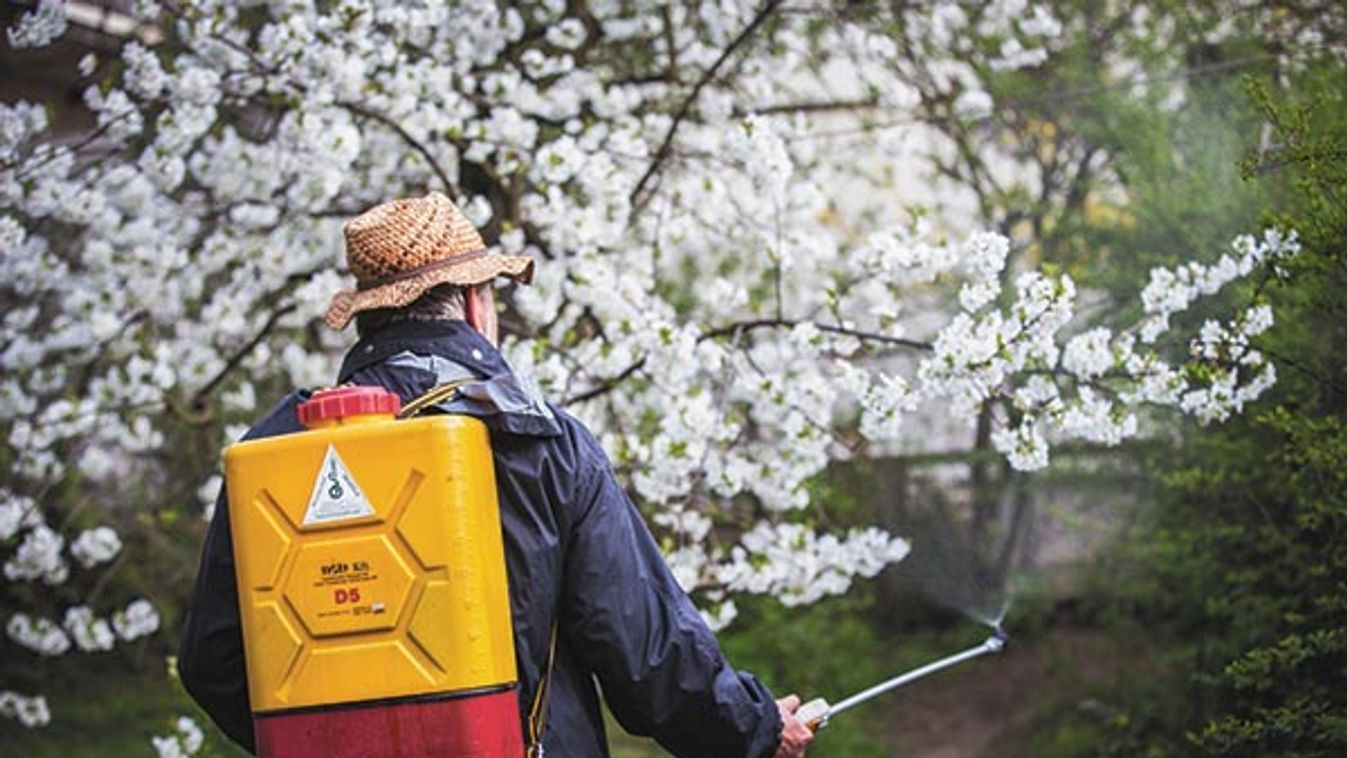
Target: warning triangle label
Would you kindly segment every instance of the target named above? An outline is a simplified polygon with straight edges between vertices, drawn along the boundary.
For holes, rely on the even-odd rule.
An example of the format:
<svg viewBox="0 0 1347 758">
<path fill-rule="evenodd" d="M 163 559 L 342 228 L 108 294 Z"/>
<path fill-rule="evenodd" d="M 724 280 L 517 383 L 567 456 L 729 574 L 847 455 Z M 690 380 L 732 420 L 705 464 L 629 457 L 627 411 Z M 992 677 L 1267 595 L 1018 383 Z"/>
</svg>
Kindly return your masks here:
<svg viewBox="0 0 1347 758">
<path fill-rule="evenodd" d="M 302 525 L 318 524 L 373 515 L 375 511 L 332 445 L 329 445 L 315 483 Z"/>
</svg>

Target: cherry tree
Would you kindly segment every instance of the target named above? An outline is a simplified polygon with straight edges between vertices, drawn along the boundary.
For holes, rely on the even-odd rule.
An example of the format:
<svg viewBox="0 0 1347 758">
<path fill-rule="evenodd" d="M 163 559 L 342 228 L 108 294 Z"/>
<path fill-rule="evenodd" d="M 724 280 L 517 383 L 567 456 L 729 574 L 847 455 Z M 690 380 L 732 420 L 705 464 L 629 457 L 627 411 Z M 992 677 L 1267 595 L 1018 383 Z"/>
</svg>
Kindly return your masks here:
<svg viewBox="0 0 1347 758">
<path fill-rule="evenodd" d="M 1082 201 L 1077 184 L 1106 173 L 1105 157 L 1078 145 L 1051 170 L 977 125 L 1008 113 L 987 90 L 991 78 L 1040 68 L 1091 31 L 1038 1 L 842 4 L 755 0 L 671 4 L 639 1 L 200 0 L 192 3 L 136 1 L 143 36 L 128 40 L 115 61 L 82 60 L 82 68 L 107 71 L 83 96 L 97 127 L 76 140 L 52 140 L 41 104 L 0 104 L 0 248 L 6 303 L 0 323 L 0 429 L 9 472 L 0 491 L 0 545 L 8 638 L 40 657 L 96 653 L 157 631 L 159 598 L 107 598 L 88 589 L 124 549 L 116 513 L 163 503 L 124 503 L 128 482 L 184 482 L 170 443 L 190 436 L 223 446 L 285 386 L 327 384 L 349 339 L 318 327 L 330 295 L 343 286 L 341 226 L 346 218 L 388 198 L 436 190 L 453 196 L 496 249 L 539 258 L 535 285 L 506 292 L 503 350 L 516 368 L 595 430 L 658 534 L 677 576 L 716 627 L 733 621 L 736 595 L 770 595 L 787 604 L 811 604 L 905 557 L 907 542 L 878 528 L 820 529 L 809 484 L 834 461 L 922 447 L 913 418 L 961 433 L 976 426 L 1017 471 L 1047 467 L 1053 445 L 1072 440 L 1112 446 L 1178 414 L 1211 423 L 1238 412 L 1276 379 L 1255 341 L 1274 315 L 1257 302 L 1183 333 L 1180 315 L 1239 278 L 1269 278 L 1298 247 L 1293 231 L 1234 229 L 1229 250 L 1175 251 L 1191 261 L 1151 272 L 1134 321 L 1080 329 L 1073 279 L 1018 255 L 1044 230 L 1043 217 L 1025 233 L 1003 212 L 1009 184 L 1028 182 L 1058 210 Z M 8 32 L 12 47 L 48 45 L 67 28 L 65 2 L 43 0 Z M 0 712 L 39 726 L 50 717 L 40 692 L 0 682 Z M 895 190 L 895 172 L 908 184 L 963 187 L 935 197 Z M 167 743 L 200 745 L 200 734 L 183 725 Z M 185 483 L 213 502 L 219 478 Z"/>
</svg>

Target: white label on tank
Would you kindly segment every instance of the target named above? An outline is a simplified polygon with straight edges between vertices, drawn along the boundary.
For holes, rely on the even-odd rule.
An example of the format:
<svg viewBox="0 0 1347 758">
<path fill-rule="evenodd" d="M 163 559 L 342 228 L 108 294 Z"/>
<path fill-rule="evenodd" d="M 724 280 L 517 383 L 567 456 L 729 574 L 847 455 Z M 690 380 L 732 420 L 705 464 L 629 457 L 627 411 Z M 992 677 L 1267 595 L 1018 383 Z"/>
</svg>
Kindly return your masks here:
<svg viewBox="0 0 1347 758">
<path fill-rule="evenodd" d="M 329 445 L 313 489 L 303 523 L 309 525 L 374 515 L 375 511 L 332 445 Z"/>
</svg>

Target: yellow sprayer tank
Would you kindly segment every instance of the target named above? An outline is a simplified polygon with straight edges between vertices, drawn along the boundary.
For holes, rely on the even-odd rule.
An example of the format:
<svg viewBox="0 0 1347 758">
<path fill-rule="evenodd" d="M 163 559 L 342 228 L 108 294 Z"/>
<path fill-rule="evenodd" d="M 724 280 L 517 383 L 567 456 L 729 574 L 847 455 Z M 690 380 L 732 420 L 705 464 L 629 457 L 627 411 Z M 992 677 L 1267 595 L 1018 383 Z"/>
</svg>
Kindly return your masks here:
<svg viewBox="0 0 1347 758">
<path fill-rule="evenodd" d="M 522 750 L 509 600 L 492 456 L 487 431 L 479 420 L 448 414 L 396 421 L 399 399 L 381 388 L 345 387 L 317 393 L 298 408 L 306 432 L 233 444 L 224 455 L 249 688 L 259 757 L 340 757 L 521 756 Z"/>
</svg>

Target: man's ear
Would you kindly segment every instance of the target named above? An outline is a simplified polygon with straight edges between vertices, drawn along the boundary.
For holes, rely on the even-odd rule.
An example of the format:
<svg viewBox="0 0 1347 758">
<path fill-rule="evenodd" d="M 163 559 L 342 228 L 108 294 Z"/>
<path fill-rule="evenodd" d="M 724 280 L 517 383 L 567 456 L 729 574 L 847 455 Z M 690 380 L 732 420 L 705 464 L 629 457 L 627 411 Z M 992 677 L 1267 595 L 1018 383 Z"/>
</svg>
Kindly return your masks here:
<svg viewBox="0 0 1347 758">
<path fill-rule="evenodd" d="M 498 323 L 495 311 L 494 293 L 490 288 L 492 284 L 488 283 L 464 288 L 464 321 L 472 328 L 494 345 L 498 345 Z"/>
<path fill-rule="evenodd" d="M 465 320 L 468 325 L 480 333 L 483 331 L 483 321 L 481 311 L 481 303 L 475 286 L 464 286 L 464 302 Z"/>
</svg>

